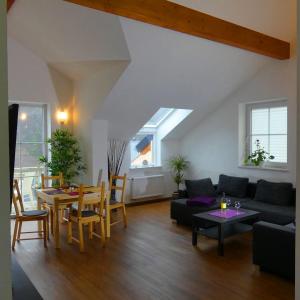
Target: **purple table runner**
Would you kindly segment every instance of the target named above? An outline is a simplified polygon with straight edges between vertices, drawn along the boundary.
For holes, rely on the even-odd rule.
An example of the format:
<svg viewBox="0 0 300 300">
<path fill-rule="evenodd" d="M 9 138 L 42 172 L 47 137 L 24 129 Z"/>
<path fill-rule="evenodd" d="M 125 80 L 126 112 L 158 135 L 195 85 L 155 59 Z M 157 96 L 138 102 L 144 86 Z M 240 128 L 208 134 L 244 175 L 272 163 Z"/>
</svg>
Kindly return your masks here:
<svg viewBox="0 0 300 300">
<path fill-rule="evenodd" d="M 208 214 L 213 216 L 227 219 L 231 218 L 245 214 L 245 212 L 234 209 L 230 209 L 222 210 L 220 208 L 220 210 L 209 212 Z"/>
<path fill-rule="evenodd" d="M 63 190 L 56 189 L 52 190 L 46 191 L 43 192 L 49 195 L 55 195 L 62 194 L 66 194 Z"/>
</svg>

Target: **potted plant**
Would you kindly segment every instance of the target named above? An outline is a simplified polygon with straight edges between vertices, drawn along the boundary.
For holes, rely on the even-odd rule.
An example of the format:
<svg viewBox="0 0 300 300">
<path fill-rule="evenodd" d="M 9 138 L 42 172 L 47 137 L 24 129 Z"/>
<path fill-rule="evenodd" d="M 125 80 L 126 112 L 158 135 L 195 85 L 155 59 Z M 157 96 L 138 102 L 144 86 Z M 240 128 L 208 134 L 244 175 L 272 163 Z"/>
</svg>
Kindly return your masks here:
<svg viewBox="0 0 300 300">
<path fill-rule="evenodd" d="M 261 145 L 259 140 L 257 139 L 255 142 L 256 148 L 245 160 L 244 162 L 246 165 L 250 163 L 251 164 L 258 167 L 259 166 L 267 160 L 273 160 L 275 157 L 266 151 L 264 149 Z"/>
<path fill-rule="evenodd" d="M 47 140 L 47 142 L 50 146 L 51 160 L 44 156 L 39 157 L 39 161 L 48 168 L 49 172 L 54 176 L 59 174 L 59 171 L 63 173 L 65 183 L 70 184 L 74 177 L 78 176 L 81 172 L 87 170 L 82 160 L 78 141 L 69 130 L 65 129 L 58 129 L 52 133 L 52 137 Z"/>
<path fill-rule="evenodd" d="M 168 161 L 169 167 L 171 170 L 173 177 L 173 179 L 177 186 L 177 192 L 174 192 L 173 194 L 173 198 L 178 198 L 178 196 L 180 192 L 180 185 L 183 181 L 184 175 L 184 171 L 188 169 L 189 163 L 183 156 L 179 155 L 173 157 Z"/>
</svg>

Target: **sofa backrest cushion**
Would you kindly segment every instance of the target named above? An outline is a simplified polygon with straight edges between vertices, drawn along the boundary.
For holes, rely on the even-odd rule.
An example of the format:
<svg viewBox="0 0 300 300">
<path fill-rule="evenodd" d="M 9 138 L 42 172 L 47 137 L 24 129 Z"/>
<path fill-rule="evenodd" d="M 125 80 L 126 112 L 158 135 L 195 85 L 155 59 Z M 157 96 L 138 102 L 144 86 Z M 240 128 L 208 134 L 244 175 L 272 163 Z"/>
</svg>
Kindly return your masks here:
<svg viewBox="0 0 300 300">
<path fill-rule="evenodd" d="M 206 179 L 194 180 L 185 180 L 185 183 L 188 195 L 189 198 L 193 198 L 199 196 L 208 196 L 215 197 L 216 195 L 216 191 L 210 178 L 204 178 Z"/>
<path fill-rule="evenodd" d="M 271 204 L 278 205 L 286 206 L 293 205 L 293 185 L 290 183 L 281 183 L 271 182 L 264 180 L 259 180 L 257 183 L 256 193 L 254 199 L 255 201 L 259 201 Z"/>
<path fill-rule="evenodd" d="M 247 192 L 249 180 L 248 178 L 238 177 L 229 176 L 221 174 L 219 177 L 219 180 L 217 192 L 220 194 L 221 193 L 225 193 L 225 194 L 230 196 L 242 198 L 247 196 Z"/>
</svg>

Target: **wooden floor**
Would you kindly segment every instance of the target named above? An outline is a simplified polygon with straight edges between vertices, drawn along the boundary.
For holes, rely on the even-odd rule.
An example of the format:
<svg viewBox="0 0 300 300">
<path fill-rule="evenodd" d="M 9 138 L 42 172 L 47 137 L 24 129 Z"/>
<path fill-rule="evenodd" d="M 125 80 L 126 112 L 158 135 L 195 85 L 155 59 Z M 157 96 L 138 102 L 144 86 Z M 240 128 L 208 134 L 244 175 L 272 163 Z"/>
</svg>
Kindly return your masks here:
<svg viewBox="0 0 300 300">
<path fill-rule="evenodd" d="M 251 235 L 236 236 L 225 243 L 225 257 L 218 257 L 216 253 L 216 242 L 202 237 L 198 239 L 199 244 L 197 248 L 192 247 L 190 229 L 174 224 L 169 217 L 169 201 L 128 208 L 129 227 L 125 229 L 118 225 L 112 231 L 112 237 L 104 250 L 97 238 L 92 241 L 86 240 L 86 253 L 80 255 L 78 245 L 67 245 L 66 240 L 66 225 L 62 231 L 62 250 L 55 250 L 51 241 L 48 249 L 44 250 L 42 240 L 24 241 L 16 245 L 15 256 L 44 299 L 70 299 L 74 300 L 93 299 L 131 299 L 164 299 L 233 300 L 253 299 L 257 300 L 272 299 L 277 300 L 293 299 L 294 288 L 293 284 L 275 276 L 257 271 L 251 263 Z"/>
</svg>

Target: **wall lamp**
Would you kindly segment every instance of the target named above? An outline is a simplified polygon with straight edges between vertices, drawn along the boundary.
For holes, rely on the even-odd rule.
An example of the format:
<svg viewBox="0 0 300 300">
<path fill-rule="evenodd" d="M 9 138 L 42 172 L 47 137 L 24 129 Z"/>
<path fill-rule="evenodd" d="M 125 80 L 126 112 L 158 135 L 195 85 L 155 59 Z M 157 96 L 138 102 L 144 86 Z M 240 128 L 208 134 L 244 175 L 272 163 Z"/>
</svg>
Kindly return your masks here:
<svg viewBox="0 0 300 300">
<path fill-rule="evenodd" d="M 68 113 L 65 111 L 58 111 L 57 114 L 57 119 L 60 124 L 63 125 L 67 122 L 68 118 Z"/>
</svg>

